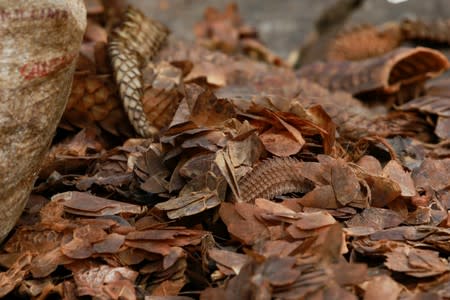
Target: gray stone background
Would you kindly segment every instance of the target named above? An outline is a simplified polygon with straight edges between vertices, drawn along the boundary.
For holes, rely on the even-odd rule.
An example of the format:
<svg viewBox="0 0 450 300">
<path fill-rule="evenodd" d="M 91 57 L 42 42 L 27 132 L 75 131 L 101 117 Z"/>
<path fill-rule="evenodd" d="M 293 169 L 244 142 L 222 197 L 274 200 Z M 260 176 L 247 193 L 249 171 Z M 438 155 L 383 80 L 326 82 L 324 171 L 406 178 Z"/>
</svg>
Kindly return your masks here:
<svg viewBox="0 0 450 300">
<path fill-rule="evenodd" d="M 313 24 L 323 9 L 333 3 L 335 0 L 241 0 L 236 2 L 245 23 L 256 27 L 263 41 L 278 54 L 286 58 L 291 51 L 296 50 L 308 34 L 313 28 Z M 193 27 L 196 22 L 202 19 L 205 8 L 211 6 L 218 8 L 222 11 L 229 1 L 225 0 L 129 0 L 129 3 L 143 10 L 147 15 L 163 22 L 171 29 L 173 34 L 188 39 L 193 39 Z M 411 0 L 396 4 L 390 3 L 386 0 L 366 0 L 360 8 L 350 18 L 349 23 L 365 23 L 378 24 L 388 21 L 401 19 L 405 17 L 418 17 L 427 19 L 438 18 L 450 18 L 450 0 Z"/>
</svg>

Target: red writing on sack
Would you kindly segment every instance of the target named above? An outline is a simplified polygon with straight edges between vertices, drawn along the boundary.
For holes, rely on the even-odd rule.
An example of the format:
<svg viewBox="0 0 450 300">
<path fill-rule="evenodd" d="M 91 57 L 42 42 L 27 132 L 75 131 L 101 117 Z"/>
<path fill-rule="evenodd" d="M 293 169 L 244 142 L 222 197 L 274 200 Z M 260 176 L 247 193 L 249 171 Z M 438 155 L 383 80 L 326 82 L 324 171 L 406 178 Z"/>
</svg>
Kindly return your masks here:
<svg viewBox="0 0 450 300">
<path fill-rule="evenodd" d="M 27 80 L 29 80 L 40 77 L 44 77 L 51 73 L 61 69 L 70 64 L 76 56 L 77 52 L 68 54 L 43 61 L 30 62 L 25 64 L 19 68 L 20 74 Z"/>
<path fill-rule="evenodd" d="M 28 10 L 24 9 L 0 9 L 0 21 L 23 20 L 33 20 L 54 19 L 68 19 L 68 12 L 65 10 L 54 8 L 33 8 Z"/>
</svg>

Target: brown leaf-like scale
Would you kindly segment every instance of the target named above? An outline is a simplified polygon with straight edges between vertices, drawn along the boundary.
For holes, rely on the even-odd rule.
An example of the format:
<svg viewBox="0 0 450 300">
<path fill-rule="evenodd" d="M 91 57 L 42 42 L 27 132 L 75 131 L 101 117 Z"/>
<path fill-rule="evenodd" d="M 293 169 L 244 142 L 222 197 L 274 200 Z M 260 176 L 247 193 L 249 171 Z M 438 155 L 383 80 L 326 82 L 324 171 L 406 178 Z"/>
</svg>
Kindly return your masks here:
<svg viewBox="0 0 450 300">
<path fill-rule="evenodd" d="M 340 134 L 348 138 L 352 138 L 356 139 L 360 137 L 368 134 L 368 129 L 372 127 L 372 122 L 378 116 L 361 102 L 348 93 L 343 91 L 339 91 L 331 92 L 316 83 L 304 79 L 300 79 L 298 84 L 301 91 L 298 100 L 300 103 L 306 107 L 317 105 L 321 105 L 330 116 L 337 126 Z"/>
<path fill-rule="evenodd" d="M 399 48 L 382 56 L 354 62 L 345 61 L 324 63 L 320 62 L 308 65 L 300 69 L 298 75 L 302 78 L 309 79 L 318 83 L 332 91 L 339 90 L 343 90 L 355 95 L 359 95 L 371 92 L 379 92 L 383 94 L 393 94 L 399 92 L 403 86 L 409 86 L 423 83 L 427 79 L 435 77 L 450 67 L 449 63 L 446 57 L 440 52 L 429 48 L 421 47 L 415 48 Z"/>
<path fill-rule="evenodd" d="M 443 43 L 450 44 L 450 19 L 443 19 L 429 20 L 431 21 L 420 19 L 405 19 L 400 24 L 401 30 L 405 40 L 425 41 L 426 42 Z"/>
<path fill-rule="evenodd" d="M 402 37 L 399 25 L 393 23 L 385 26 L 385 28 L 378 28 L 371 25 L 366 25 L 364 24 L 346 29 L 336 35 L 333 41 L 331 41 L 328 47 L 327 58 L 328 61 L 360 60 L 382 55 L 398 47 L 402 41 Z"/>
<path fill-rule="evenodd" d="M 450 98 L 443 96 L 424 96 L 415 99 L 407 103 L 406 103 L 399 107 L 400 110 L 417 110 L 425 113 L 429 113 L 434 114 L 445 117 L 450 117 Z"/>
<path fill-rule="evenodd" d="M 144 93 L 142 99 L 142 103 L 145 114 L 152 125 L 159 129 L 168 126 L 172 120 L 180 102 L 183 97 L 178 88 L 181 83 L 183 74 L 180 69 L 166 62 L 161 62 L 156 65 L 149 64 L 144 70 Z M 148 73 L 152 73 L 152 76 L 146 76 Z"/>
</svg>

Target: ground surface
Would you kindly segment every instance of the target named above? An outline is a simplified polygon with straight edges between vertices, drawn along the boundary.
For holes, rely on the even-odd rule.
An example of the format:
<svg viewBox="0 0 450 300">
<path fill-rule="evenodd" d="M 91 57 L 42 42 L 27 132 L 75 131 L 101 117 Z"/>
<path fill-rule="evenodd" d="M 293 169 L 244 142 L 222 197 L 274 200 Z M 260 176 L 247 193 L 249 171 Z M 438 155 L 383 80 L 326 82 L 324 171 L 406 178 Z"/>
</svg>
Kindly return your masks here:
<svg viewBox="0 0 450 300">
<path fill-rule="evenodd" d="M 246 0 L 244 1 L 237 1 L 241 14 L 246 23 L 256 27 L 262 38 L 276 53 L 285 57 L 300 44 L 313 27 L 314 22 L 325 7 L 333 2 L 329 0 L 285 0 L 281 1 L 263 0 Z M 193 40 L 193 33 L 192 29 L 195 23 L 200 20 L 206 7 L 213 6 L 221 9 L 231 1 L 223 0 L 210 0 L 206 1 L 186 0 L 168 0 L 150 1 L 130 0 L 129 2 L 145 11 L 150 16 L 160 20 L 169 26 L 175 35 L 183 36 Z M 428 1 L 416 0 L 411 0 L 397 4 L 392 4 L 385 0 L 368 0 L 352 17 L 350 22 L 357 23 L 372 23 L 377 24 L 406 17 L 437 18 L 450 18 L 450 7 L 447 0 L 432 0 Z"/>
</svg>

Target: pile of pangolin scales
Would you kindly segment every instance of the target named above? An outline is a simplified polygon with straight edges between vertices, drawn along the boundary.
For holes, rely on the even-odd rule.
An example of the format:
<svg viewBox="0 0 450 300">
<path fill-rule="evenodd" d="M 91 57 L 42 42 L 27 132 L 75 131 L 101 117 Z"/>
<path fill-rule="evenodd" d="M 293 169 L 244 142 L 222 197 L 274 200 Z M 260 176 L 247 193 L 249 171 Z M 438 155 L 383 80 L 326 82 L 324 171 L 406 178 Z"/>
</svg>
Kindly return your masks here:
<svg viewBox="0 0 450 300">
<path fill-rule="evenodd" d="M 450 68 L 448 60 L 440 51 L 417 45 L 429 41 L 450 45 L 450 21 L 403 21 L 376 26 L 348 27 L 328 40 L 324 51 L 315 53 L 321 61 L 302 65 L 297 71 L 262 44 L 255 30 L 242 22 L 235 5 L 229 5 L 223 13 L 209 8 L 195 29 L 197 44 L 172 38 L 166 26 L 149 19 L 136 9 L 126 8 L 111 0 L 106 7 L 99 1 L 87 1 L 88 24 L 67 109 L 22 218 L 1 249 L 0 296 L 38 299 L 53 298 L 76 299 L 84 296 L 105 299 L 450 299 L 450 113 L 450 81 L 445 78 L 431 80 Z"/>
</svg>

